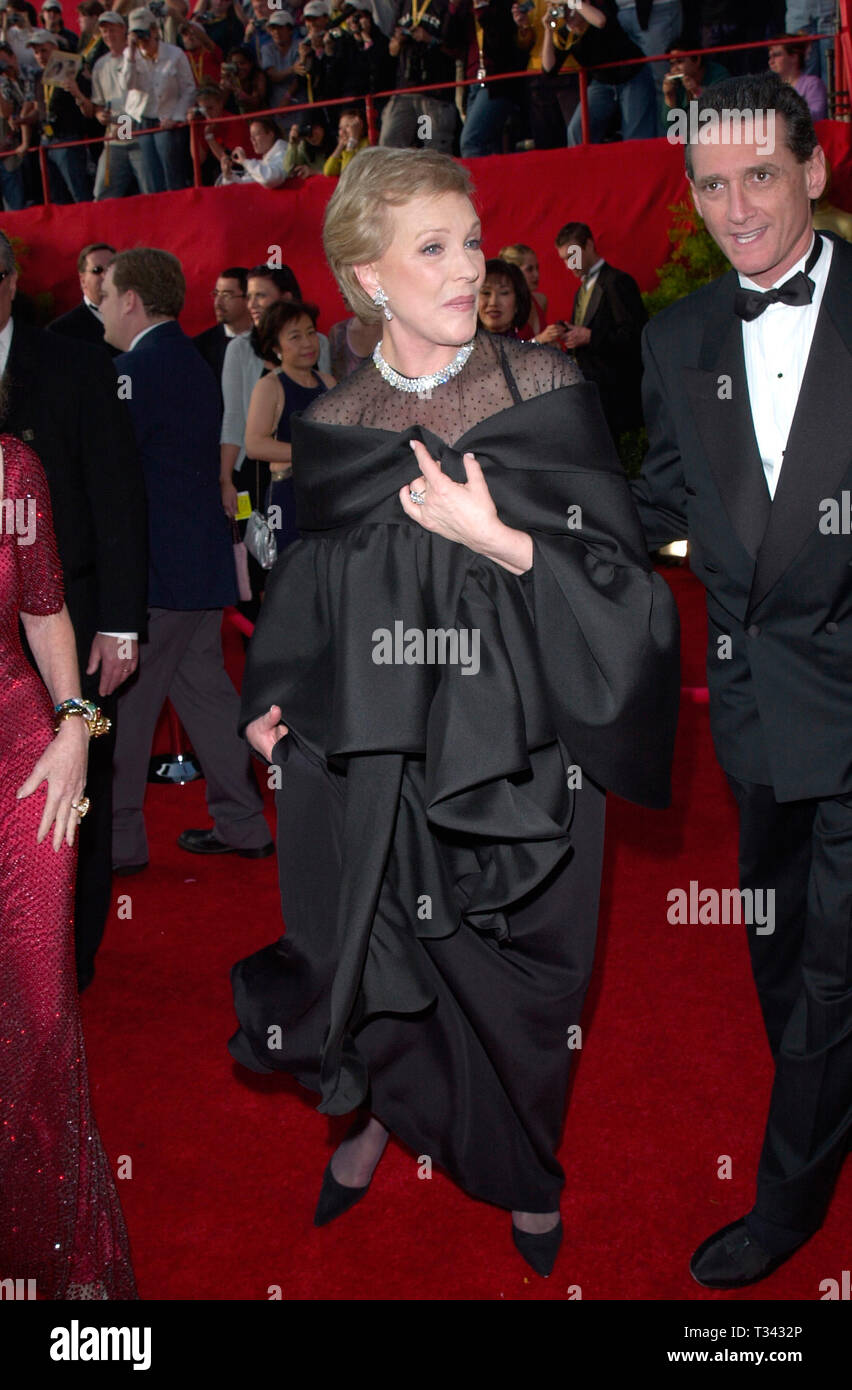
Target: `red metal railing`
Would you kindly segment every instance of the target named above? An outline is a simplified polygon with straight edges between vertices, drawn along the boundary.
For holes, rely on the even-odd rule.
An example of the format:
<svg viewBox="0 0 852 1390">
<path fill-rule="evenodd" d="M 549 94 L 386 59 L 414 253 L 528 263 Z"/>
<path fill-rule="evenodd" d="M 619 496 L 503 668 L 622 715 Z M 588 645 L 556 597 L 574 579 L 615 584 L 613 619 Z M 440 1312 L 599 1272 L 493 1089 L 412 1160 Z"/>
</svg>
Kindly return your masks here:
<svg viewBox="0 0 852 1390">
<path fill-rule="evenodd" d="M 320 108 L 365 106 L 368 139 L 370 144 L 378 143 L 377 102 L 398 94 L 413 95 L 452 88 L 484 85 L 482 79 L 473 78 L 394 90 L 385 92 L 354 95 L 224 116 L 210 119 L 198 118 L 172 126 L 149 127 L 132 133 L 133 140 L 148 138 L 159 131 L 189 128 L 194 187 L 201 186 L 201 153 L 192 131 L 202 126 L 224 125 L 241 119 L 250 122 L 259 116 L 286 116 Z M 835 117 L 848 121 L 852 115 L 852 95 L 849 84 L 852 79 L 852 0 L 840 0 L 840 26 L 836 34 L 771 39 L 704 48 L 684 49 L 683 54 L 692 56 L 764 49 L 781 44 L 799 43 L 818 38 L 834 38 L 835 70 L 834 89 Z M 45 205 L 50 203 L 46 153 L 51 149 L 102 144 L 104 137 L 55 142 L 37 147 Z M 588 83 L 596 69 L 592 67 L 578 68 L 582 144 L 589 143 Z M 602 64 L 607 70 L 669 60 L 669 54 L 664 53 Z M 536 77 L 539 73 L 525 69 L 517 72 L 495 74 L 484 79 L 484 84 Z M 120 145 L 127 142 L 107 138 L 107 143 Z"/>
</svg>

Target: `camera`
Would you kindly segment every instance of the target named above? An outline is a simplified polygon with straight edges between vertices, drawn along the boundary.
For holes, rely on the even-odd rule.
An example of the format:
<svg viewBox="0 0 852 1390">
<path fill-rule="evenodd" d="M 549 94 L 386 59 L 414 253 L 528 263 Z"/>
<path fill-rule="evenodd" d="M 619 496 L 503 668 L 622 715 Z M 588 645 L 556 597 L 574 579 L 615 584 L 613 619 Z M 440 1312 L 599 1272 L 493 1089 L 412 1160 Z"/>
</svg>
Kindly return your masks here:
<svg viewBox="0 0 852 1390">
<path fill-rule="evenodd" d="M 238 71 L 237 65 L 229 62 L 223 62 L 221 65 L 221 73 L 230 76 L 236 76 Z"/>
<path fill-rule="evenodd" d="M 163 0 L 150 0 L 147 7 L 150 11 L 157 19 L 161 20 L 165 19 L 167 14 L 166 5 Z"/>
</svg>

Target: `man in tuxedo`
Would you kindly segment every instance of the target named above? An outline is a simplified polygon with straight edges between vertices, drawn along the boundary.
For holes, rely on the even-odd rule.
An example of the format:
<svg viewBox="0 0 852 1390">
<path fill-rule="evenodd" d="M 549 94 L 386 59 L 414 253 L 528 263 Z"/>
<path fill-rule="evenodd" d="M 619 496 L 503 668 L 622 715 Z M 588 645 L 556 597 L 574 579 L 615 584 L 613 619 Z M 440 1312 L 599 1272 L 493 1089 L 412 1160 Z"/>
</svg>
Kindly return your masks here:
<svg viewBox="0 0 852 1390">
<path fill-rule="evenodd" d="M 0 233 L 0 396 L 0 428 L 29 444 L 40 458 L 48 480 L 59 554 L 63 569 L 66 601 L 75 633 L 83 696 L 94 701 L 115 721 L 115 691 L 137 666 L 137 637 L 145 622 L 147 533 L 144 488 L 127 407 L 118 397 L 112 364 L 102 346 L 79 342 L 72 351 L 55 335 L 12 320 L 11 309 L 17 285 L 14 254 L 6 236 Z M 113 731 L 90 744 L 87 785 L 91 808 L 80 826 L 75 911 L 77 974 L 81 989 L 89 983 L 110 907 Z"/>
<path fill-rule="evenodd" d="M 221 379 L 225 353 L 229 342 L 234 338 L 248 335 L 252 327 L 252 321 L 247 308 L 247 267 L 230 267 L 223 270 L 218 277 L 212 294 L 216 324 L 194 337 L 193 342 L 212 369 L 221 389 Z"/>
<path fill-rule="evenodd" d="M 753 1209 L 704 1241 L 692 1258 L 691 1273 L 706 1287 L 732 1289 L 766 1277 L 819 1227 L 825 1215 L 852 1131 L 852 509 L 852 247 L 813 233 L 811 207 L 826 185 L 825 163 L 805 101 L 773 74 L 722 81 L 701 94 L 699 112 L 758 112 L 774 119 L 774 142 L 688 144 L 687 170 L 696 207 L 735 269 L 656 316 L 644 333 L 644 401 L 650 448 L 634 493 L 651 548 L 689 536 L 692 569 L 708 590 L 710 719 L 716 751 L 740 809 L 740 888 L 774 893 L 774 931 L 747 930 L 753 970 L 775 1068 Z"/>
<path fill-rule="evenodd" d="M 117 872 L 130 873 L 147 867 L 148 853 L 143 808 L 152 737 L 165 698 L 170 698 L 202 763 L 213 828 L 184 830 L 177 841 L 184 850 L 199 854 L 235 853 L 246 858 L 262 858 L 274 852 L 247 748 L 237 733 L 239 697 L 225 670 L 221 642 L 222 609 L 236 601 L 236 578 L 230 523 L 223 513 L 218 480 L 221 406 L 215 377 L 176 322 L 185 299 L 185 281 L 178 259 L 159 249 L 140 248 L 118 254 L 104 278 L 102 305 L 107 340 L 122 351 L 114 363 L 120 391 L 127 394 L 146 484 L 149 522 L 149 631 L 141 652 L 138 674 L 122 695 L 115 761 L 113 837 L 113 862 Z"/>
<path fill-rule="evenodd" d="M 577 222 L 564 225 L 555 238 L 557 251 L 568 271 L 578 277 L 581 282 L 575 296 L 571 322 L 561 344 L 571 350 L 584 377 L 597 384 L 604 413 L 615 441 L 623 431 L 642 425 L 641 388 L 641 332 L 648 318 L 637 283 L 629 274 L 610 265 L 598 253 L 590 227 Z"/>
<path fill-rule="evenodd" d="M 83 299 L 75 308 L 53 320 L 48 326 L 49 331 L 74 339 L 96 343 L 105 347 L 112 357 L 117 355 L 117 349 L 105 343 L 103 322 L 100 311 L 101 290 L 103 278 L 116 253 L 114 248 L 104 243 L 92 243 L 82 248 L 78 256 L 77 268 Z"/>
</svg>

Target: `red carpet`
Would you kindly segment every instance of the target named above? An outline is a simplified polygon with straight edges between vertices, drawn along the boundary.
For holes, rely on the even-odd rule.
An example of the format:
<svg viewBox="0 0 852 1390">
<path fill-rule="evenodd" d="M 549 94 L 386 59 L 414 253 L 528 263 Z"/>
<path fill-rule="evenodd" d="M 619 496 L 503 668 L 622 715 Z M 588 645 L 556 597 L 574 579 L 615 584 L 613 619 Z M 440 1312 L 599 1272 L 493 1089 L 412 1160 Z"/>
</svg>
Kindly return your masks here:
<svg viewBox="0 0 852 1390">
<path fill-rule="evenodd" d="M 391 1142 L 365 1201 L 327 1229 L 311 1225 L 322 1170 L 346 1123 L 317 1115 L 313 1096 L 284 1078 L 249 1075 L 231 1062 L 225 1044 L 234 1027 L 228 973 L 232 962 L 274 939 L 280 929 L 275 860 L 204 859 L 184 854 L 174 843 L 181 828 L 207 824 L 202 783 L 149 789 L 148 820 L 152 867 L 139 877 L 116 881 L 117 894 L 130 894 L 130 919 L 112 914 L 95 981 L 82 1001 L 95 1107 L 108 1153 L 132 1158 L 132 1178 L 119 1182 L 142 1299 L 266 1300 L 275 1285 L 288 1300 L 566 1300 L 579 1285 L 584 1300 L 819 1300 L 822 1280 L 842 1277 L 852 1219 L 852 1174 L 847 1163 L 826 1227 L 789 1263 L 753 1290 L 730 1296 L 700 1290 L 687 1273 L 688 1256 L 701 1238 L 750 1207 L 771 1071 L 741 927 L 669 925 L 666 895 L 672 888 L 736 886 L 736 843 L 733 804 L 712 753 L 705 702 L 685 696 L 676 757 L 674 805 L 655 813 L 610 800 L 599 961 L 589 1001 L 587 1026 L 560 1157 L 568 1177 L 562 1211 L 567 1237 L 553 1276 L 545 1282 L 528 1271 L 511 1245 L 508 1214 L 468 1199 L 439 1172 L 420 1180 L 416 1156 Z M 684 687 L 703 687 L 704 603 L 699 585 L 683 571 L 668 571 L 684 621 Z M 724 1155 L 731 1157 L 731 1179 L 716 1176 Z"/>
</svg>

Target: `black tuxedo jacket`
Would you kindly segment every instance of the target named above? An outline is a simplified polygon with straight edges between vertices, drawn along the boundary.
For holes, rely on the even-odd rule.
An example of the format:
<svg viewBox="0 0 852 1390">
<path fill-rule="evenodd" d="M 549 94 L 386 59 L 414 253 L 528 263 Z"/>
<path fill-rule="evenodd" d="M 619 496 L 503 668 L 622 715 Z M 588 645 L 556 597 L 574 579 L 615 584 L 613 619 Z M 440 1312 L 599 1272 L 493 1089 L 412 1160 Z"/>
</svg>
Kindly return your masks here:
<svg viewBox="0 0 852 1390">
<path fill-rule="evenodd" d="M 29 444 L 39 456 L 47 477 L 60 559 L 63 567 L 67 604 L 76 635 L 79 658 L 84 672 L 95 631 L 144 631 L 146 619 L 147 527 L 145 491 L 127 405 L 119 399 L 113 363 L 103 348 L 77 341 L 73 351 L 56 335 L 16 321 L 4 378 L 9 395 L 0 428 Z"/>
<path fill-rule="evenodd" d="M 741 321 L 732 311 L 738 279 L 733 271 L 657 315 L 645 330 L 643 396 L 651 447 L 633 493 L 651 547 L 689 536 L 692 569 L 706 587 L 709 624 L 708 665 L 711 722 L 717 754 L 724 769 L 739 779 L 772 786 L 779 801 L 847 794 L 852 790 L 852 272 L 852 246 L 832 238 L 832 261 L 774 499 L 770 498 L 754 430 L 747 388 Z"/>
<path fill-rule="evenodd" d="M 104 326 L 88 308 L 82 300 L 74 309 L 56 319 L 47 326 L 49 331 L 71 338 L 101 345 L 113 357 L 118 355 L 119 350 L 106 343 L 104 337 Z"/>
<path fill-rule="evenodd" d="M 226 335 L 223 325 L 217 324 L 212 327 L 193 337 L 192 341 L 213 371 L 221 391 L 221 377 L 225 354 L 228 344 L 232 339 Z"/>
<path fill-rule="evenodd" d="M 587 307 L 583 323 L 591 332 L 590 344 L 575 350 L 576 361 L 585 378 L 597 384 L 606 418 L 613 435 L 642 424 L 641 384 L 642 372 L 641 335 L 648 318 L 637 283 L 629 274 L 605 263 L 600 270 Z M 577 301 L 576 294 L 571 318 L 576 317 Z"/>
</svg>

